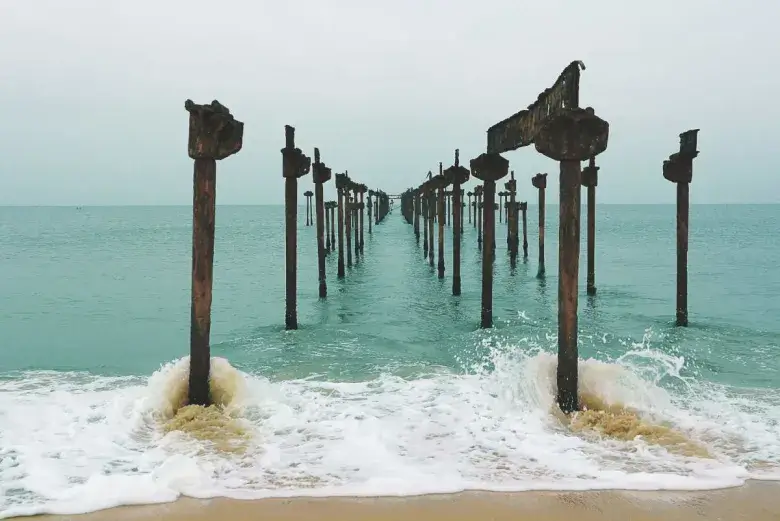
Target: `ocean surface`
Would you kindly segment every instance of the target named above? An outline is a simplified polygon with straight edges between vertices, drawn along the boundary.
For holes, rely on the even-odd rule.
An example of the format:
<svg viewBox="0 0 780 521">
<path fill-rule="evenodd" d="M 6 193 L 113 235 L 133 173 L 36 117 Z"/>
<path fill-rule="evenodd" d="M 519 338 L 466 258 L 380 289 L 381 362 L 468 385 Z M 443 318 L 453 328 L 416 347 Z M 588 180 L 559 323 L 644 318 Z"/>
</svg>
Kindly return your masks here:
<svg viewBox="0 0 780 521">
<path fill-rule="evenodd" d="M 554 404 L 557 291 L 557 206 L 547 206 L 547 278 L 537 279 L 537 207 L 529 206 L 529 258 L 511 269 L 506 252 L 505 224 L 497 224 L 493 330 L 479 330 L 480 264 L 475 228 L 466 223 L 463 241 L 462 297 L 451 297 L 451 238 L 447 235 L 447 277 L 439 281 L 397 209 L 365 239 L 365 254 L 341 282 L 335 278 L 336 254 L 327 259 L 329 298 L 317 300 L 315 227 L 304 227 L 305 209 L 299 211 L 299 331 L 284 331 L 284 255 L 282 206 L 218 207 L 212 332 L 213 382 L 224 408 L 209 413 L 179 410 L 188 362 L 191 260 L 191 208 L 183 207 L 0 208 L 0 517 L 39 513 L 80 513 L 118 505 L 172 501 L 180 496 L 253 498 L 305 495 L 405 495 L 474 489 L 504 491 L 547 489 L 707 489 L 739 485 L 748 479 L 780 479 L 780 242 L 780 206 L 691 206 L 689 289 L 690 328 L 675 328 L 675 206 L 598 206 L 597 211 L 596 297 L 585 297 L 584 229 L 580 293 L 581 394 L 593 404 L 593 415 L 571 420 L 556 414 Z"/>
</svg>

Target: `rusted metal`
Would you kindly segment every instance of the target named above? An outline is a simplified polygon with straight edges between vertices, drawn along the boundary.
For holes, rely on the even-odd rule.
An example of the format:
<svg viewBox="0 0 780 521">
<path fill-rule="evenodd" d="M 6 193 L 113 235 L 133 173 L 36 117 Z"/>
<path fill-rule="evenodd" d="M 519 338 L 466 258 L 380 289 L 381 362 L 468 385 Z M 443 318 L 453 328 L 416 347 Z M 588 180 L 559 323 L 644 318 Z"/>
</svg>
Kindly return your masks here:
<svg viewBox="0 0 780 521">
<path fill-rule="evenodd" d="M 325 236 L 327 233 L 327 229 L 325 225 L 325 213 L 323 191 L 323 184 L 331 179 L 332 172 L 330 168 L 320 161 L 320 156 L 319 149 L 315 147 L 314 152 L 315 159 L 312 168 L 312 175 L 315 186 L 316 225 L 318 256 L 318 268 L 319 298 L 327 298 L 327 290 L 325 257 L 326 253 L 325 244 Z"/>
<path fill-rule="evenodd" d="M 209 104 L 199 105 L 188 99 L 184 103 L 189 116 L 188 155 L 194 160 L 193 185 L 192 279 L 191 292 L 190 361 L 188 380 L 188 404 L 207 406 L 211 404 L 209 385 L 210 369 L 210 335 L 215 231 L 216 161 L 226 158 L 242 150 L 243 123 L 234 119 L 226 107 L 215 100 Z"/>
<path fill-rule="evenodd" d="M 602 153 L 608 146 L 609 124 L 594 114 L 594 109 L 564 108 L 546 121 L 535 137 L 534 142 L 537 151 L 550 158 L 560 162 L 559 272 L 558 359 L 557 377 L 559 406 L 565 414 L 578 410 L 579 406 L 577 391 L 578 371 L 577 323 L 580 232 L 581 169 L 580 162 Z"/>
<path fill-rule="evenodd" d="M 363 255 L 364 251 L 364 211 L 365 207 L 364 200 L 364 195 L 367 190 L 366 185 L 360 185 L 359 193 L 360 195 L 359 211 L 360 211 L 359 217 L 360 233 L 360 254 Z"/>
<path fill-rule="evenodd" d="M 414 190 L 413 197 L 414 210 L 413 223 L 414 231 L 416 240 L 419 245 L 420 238 L 420 222 L 421 204 L 421 200 L 419 190 Z"/>
<path fill-rule="evenodd" d="M 436 212 L 436 190 L 430 187 L 427 195 L 428 201 L 429 217 L 428 221 L 429 229 L 429 265 L 434 268 L 434 223 Z"/>
<path fill-rule="evenodd" d="M 597 290 L 595 284 L 595 193 L 598 182 L 598 172 L 599 168 L 595 164 L 595 157 L 590 157 L 588 166 L 582 170 L 582 186 L 586 187 L 587 191 L 587 264 L 586 293 L 589 295 L 595 295 Z"/>
<path fill-rule="evenodd" d="M 445 263 L 444 254 L 445 250 L 444 243 L 445 226 L 447 218 L 446 214 L 445 191 L 447 185 L 447 181 L 443 174 L 443 167 L 441 161 L 439 164 L 439 174 L 432 179 L 436 182 L 438 230 L 438 261 L 437 266 L 439 279 L 444 278 L 445 270 Z"/>
<path fill-rule="evenodd" d="M 519 209 L 522 214 L 523 243 L 523 256 L 526 260 L 528 256 L 527 228 L 527 202 L 519 202 Z"/>
<path fill-rule="evenodd" d="M 679 152 L 672 154 L 663 164 L 663 177 L 677 185 L 677 277 L 676 300 L 676 325 L 685 327 L 689 324 L 687 299 L 688 295 L 687 282 L 688 258 L 689 210 L 689 187 L 692 180 L 692 163 L 699 153 L 697 149 L 697 136 L 700 129 L 692 129 L 679 134 L 680 140 Z"/>
<path fill-rule="evenodd" d="M 194 160 L 193 179 L 193 207 L 190 358 L 188 381 L 188 404 L 208 406 L 212 403 L 209 388 L 210 366 L 210 334 L 213 274 L 213 262 L 215 234 L 216 162 L 241 151 L 243 138 L 243 123 L 235 119 L 226 107 L 215 100 L 209 104 L 199 105 L 188 99 L 185 103 L 185 109 L 189 112 L 188 156 Z"/>
<path fill-rule="evenodd" d="M 548 119 L 562 109 L 575 108 L 579 106 L 579 89 L 580 69 L 584 70 L 586 66 L 580 61 L 573 61 L 562 71 L 553 86 L 544 90 L 528 108 L 520 111 L 490 127 L 487 132 L 487 153 L 502 153 L 533 144 L 543 125 Z"/>
<path fill-rule="evenodd" d="M 338 207 L 337 201 L 330 201 L 330 234 L 331 252 L 336 248 L 335 227 L 336 219 L 335 212 Z"/>
<path fill-rule="evenodd" d="M 511 263 L 514 266 L 517 256 L 518 236 L 516 198 L 516 181 L 514 177 L 514 171 L 510 171 L 510 181 L 505 183 L 509 200 L 508 203 L 507 219 L 508 233 L 509 238 L 508 245 Z"/>
<path fill-rule="evenodd" d="M 345 191 L 345 227 L 346 249 L 346 261 L 347 267 L 352 267 L 353 263 L 352 256 L 352 227 L 354 216 L 354 203 L 352 200 L 351 187 Z"/>
<path fill-rule="evenodd" d="M 345 277 L 345 257 L 344 253 L 345 245 L 345 230 L 347 219 L 346 220 L 347 189 L 349 181 L 346 173 L 335 175 L 335 182 L 337 190 L 338 211 L 338 253 L 337 276 L 340 279 Z"/>
<path fill-rule="evenodd" d="M 308 173 L 310 169 L 311 161 L 300 149 L 295 147 L 294 140 L 295 129 L 291 126 L 285 125 L 285 148 L 281 149 L 283 157 L 283 176 L 285 180 L 285 217 L 286 239 L 286 298 L 285 325 L 286 329 L 297 329 L 298 325 L 297 320 L 297 189 L 298 179 Z"/>
<path fill-rule="evenodd" d="M 419 188 L 420 194 L 420 200 L 423 223 L 423 248 L 424 258 L 427 258 L 429 246 L 429 229 L 428 222 L 430 215 L 428 207 L 428 197 L 427 190 L 423 188 L 424 184 Z"/>
<path fill-rule="evenodd" d="M 373 199 L 376 193 L 372 190 L 368 190 L 367 210 L 368 224 L 369 225 L 368 232 L 370 236 L 372 233 Z"/>
<path fill-rule="evenodd" d="M 532 179 L 532 185 L 538 189 L 539 240 L 539 263 L 537 277 L 541 278 L 545 276 L 545 240 L 545 194 L 547 183 L 547 174 L 537 173 Z"/>
<path fill-rule="evenodd" d="M 463 216 L 461 199 L 464 191 L 460 188 L 462 184 L 468 181 L 470 173 L 468 169 L 460 165 L 459 160 L 459 150 L 455 149 L 455 164 L 444 171 L 444 176 L 447 181 L 452 184 L 453 204 L 453 219 L 455 223 L 453 231 L 453 274 L 452 293 L 455 297 L 461 294 L 461 274 L 460 269 L 461 259 L 461 236 L 463 229 Z"/>
<path fill-rule="evenodd" d="M 482 287 L 481 328 L 491 328 L 493 323 L 492 303 L 493 297 L 493 268 L 495 229 L 495 192 L 496 182 L 508 174 L 508 161 L 498 154 L 482 154 L 476 158 L 470 161 L 471 173 L 474 177 L 483 181 L 482 190 L 480 190 L 484 195 L 483 207 L 484 231 L 484 243 L 482 265 Z"/>
<path fill-rule="evenodd" d="M 481 201 L 483 192 L 483 186 L 478 186 L 474 188 L 475 200 L 475 223 L 477 231 L 477 237 L 478 249 L 481 250 L 483 241 L 483 236 L 482 213 L 481 211 L 482 207 Z M 473 174 L 473 168 L 472 170 L 472 176 Z"/>
</svg>

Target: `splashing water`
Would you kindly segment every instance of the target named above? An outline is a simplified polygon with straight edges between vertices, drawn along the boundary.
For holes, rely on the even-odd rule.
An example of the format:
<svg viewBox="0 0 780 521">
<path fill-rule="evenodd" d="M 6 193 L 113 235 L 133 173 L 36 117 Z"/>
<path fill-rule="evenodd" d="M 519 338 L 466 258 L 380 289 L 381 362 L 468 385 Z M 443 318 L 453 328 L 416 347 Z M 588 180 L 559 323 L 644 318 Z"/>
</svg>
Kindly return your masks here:
<svg viewBox="0 0 780 521">
<path fill-rule="evenodd" d="M 179 496 L 246 498 L 303 495 L 403 495 L 479 489 L 500 491 L 546 489 L 705 489 L 737 485 L 748 479 L 780 479 L 780 394 L 766 390 L 759 399 L 713 384 L 679 376 L 682 361 L 641 344 L 615 361 L 581 360 L 580 394 L 585 410 L 564 421 L 555 412 L 555 356 L 542 350 L 516 345 L 490 348 L 489 357 L 462 374 L 443 369 L 407 378 L 387 374 L 367 382 L 337 382 L 307 379 L 272 382 L 262 376 L 240 372 L 223 359 L 213 358 L 211 390 L 215 405 L 207 408 L 186 405 L 187 358 L 167 364 L 148 379 L 99 377 L 81 373 L 34 372 L 0 382 L 0 478 L 3 488 L 0 517 L 38 513 L 77 513 L 123 504 L 170 501 Z"/>
</svg>

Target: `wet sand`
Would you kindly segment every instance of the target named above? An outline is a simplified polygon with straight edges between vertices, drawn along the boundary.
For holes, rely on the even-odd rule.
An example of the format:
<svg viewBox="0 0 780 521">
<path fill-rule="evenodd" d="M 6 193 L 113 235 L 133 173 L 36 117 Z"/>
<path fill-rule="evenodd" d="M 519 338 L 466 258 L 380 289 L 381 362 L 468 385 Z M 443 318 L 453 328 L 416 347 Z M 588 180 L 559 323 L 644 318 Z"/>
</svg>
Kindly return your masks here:
<svg viewBox="0 0 780 521">
<path fill-rule="evenodd" d="M 750 482 L 744 486 L 723 490 L 696 492 L 636 492 L 614 491 L 497 493 L 470 492 L 450 495 L 439 495 L 397 498 L 306 498 L 241 501 L 225 499 L 202 500 L 184 499 L 168 504 L 116 508 L 78 516 L 47 516 L 36 518 L 48 521 L 128 521 L 148 520 L 171 521 L 252 521 L 259 519 L 309 521 L 411 521 L 415 520 L 450 521 L 516 521 L 525 519 L 539 521 L 582 521 L 611 520 L 632 521 L 721 520 L 780 521 L 780 482 Z"/>
</svg>

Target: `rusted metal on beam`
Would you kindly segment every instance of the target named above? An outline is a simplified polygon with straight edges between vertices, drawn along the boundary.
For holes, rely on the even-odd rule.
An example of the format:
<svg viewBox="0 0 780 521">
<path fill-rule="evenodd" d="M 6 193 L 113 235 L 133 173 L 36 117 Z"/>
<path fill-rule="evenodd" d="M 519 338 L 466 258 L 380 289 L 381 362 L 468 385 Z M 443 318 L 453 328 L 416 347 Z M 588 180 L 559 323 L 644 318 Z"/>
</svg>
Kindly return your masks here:
<svg viewBox="0 0 780 521">
<path fill-rule="evenodd" d="M 579 86 L 580 70 L 586 69 L 582 61 L 573 61 L 562 71 L 553 86 L 544 90 L 528 108 L 520 111 L 490 127 L 487 132 L 487 153 L 501 153 L 530 145 L 535 141 L 536 137 L 548 118 L 555 115 L 560 109 L 579 107 Z"/>
</svg>

